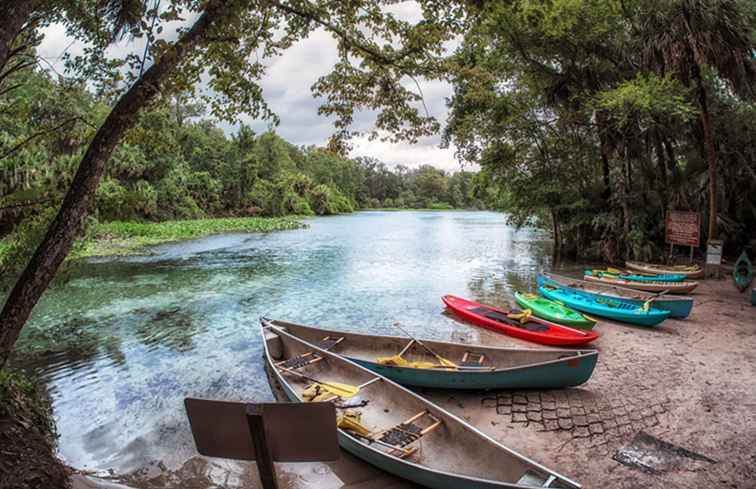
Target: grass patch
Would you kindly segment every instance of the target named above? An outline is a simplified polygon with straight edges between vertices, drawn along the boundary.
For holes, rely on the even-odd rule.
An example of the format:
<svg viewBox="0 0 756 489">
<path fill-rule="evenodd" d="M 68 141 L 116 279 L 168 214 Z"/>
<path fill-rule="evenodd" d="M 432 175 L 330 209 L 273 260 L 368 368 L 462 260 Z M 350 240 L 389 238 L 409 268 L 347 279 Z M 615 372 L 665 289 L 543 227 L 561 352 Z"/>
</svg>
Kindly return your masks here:
<svg viewBox="0 0 756 489">
<path fill-rule="evenodd" d="M 170 221 L 155 223 L 121 222 L 97 223 L 93 238 L 75 253 L 77 257 L 104 256 L 138 254 L 142 252 L 144 247 L 165 243 L 198 238 L 216 234 L 232 232 L 261 233 L 297 229 L 307 226 L 298 219 L 289 217 L 278 218 L 217 218 L 192 220 Z"/>
</svg>

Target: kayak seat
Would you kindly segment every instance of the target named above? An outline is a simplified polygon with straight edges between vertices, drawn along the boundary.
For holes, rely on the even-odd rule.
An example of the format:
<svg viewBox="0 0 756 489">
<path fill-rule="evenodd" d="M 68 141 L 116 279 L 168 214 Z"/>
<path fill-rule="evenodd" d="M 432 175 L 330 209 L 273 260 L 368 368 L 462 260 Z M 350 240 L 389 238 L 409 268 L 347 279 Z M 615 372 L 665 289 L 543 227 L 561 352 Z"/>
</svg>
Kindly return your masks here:
<svg viewBox="0 0 756 489">
<path fill-rule="evenodd" d="M 377 433 L 371 437 L 373 441 L 390 450 L 393 454 L 402 458 L 406 458 L 413 454 L 417 449 L 417 447 L 407 447 L 434 430 L 440 426 L 442 422 L 428 411 L 424 410 L 401 423 L 395 426 Z M 424 418 L 427 418 L 427 422 L 421 423 Z"/>
<path fill-rule="evenodd" d="M 477 307 L 479 308 L 470 309 L 470 311 L 503 324 L 528 330 L 534 332 L 544 332 L 550 329 L 546 326 L 532 322 L 522 324 L 509 318 L 506 314 L 483 307 Z"/>
</svg>

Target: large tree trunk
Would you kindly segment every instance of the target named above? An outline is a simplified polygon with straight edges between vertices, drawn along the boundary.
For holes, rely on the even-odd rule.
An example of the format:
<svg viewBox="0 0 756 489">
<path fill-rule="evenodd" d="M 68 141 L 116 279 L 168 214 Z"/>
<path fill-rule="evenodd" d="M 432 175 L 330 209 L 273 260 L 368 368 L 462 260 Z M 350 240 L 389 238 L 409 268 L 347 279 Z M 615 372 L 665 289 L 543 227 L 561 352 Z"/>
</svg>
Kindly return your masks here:
<svg viewBox="0 0 756 489">
<path fill-rule="evenodd" d="M 611 197 L 610 162 L 610 151 L 605 130 L 606 126 L 605 119 L 599 112 L 597 116 L 600 151 L 602 162 L 602 172 L 604 188 L 602 194 L 602 198 L 608 203 Z"/>
<path fill-rule="evenodd" d="M 14 286 L 0 314 L 0 368 L 5 364 L 22 329 L 36 304 L 70 251 L 75 239 L 82 230 L 84 221 L 90 210 L 95 192 L 110 156 L 125 132 L 135 124 L 142 109 L 158 94 L 160 85 L 171 73 L 185 56 L 202 41 L 213 24 L 223 14 L 223 2 L 215 0 L 208 3 L 205 10 L 195 23 L 119 100 L 94 137 L 80 163 L 69 190 L 56 217 L 51 224 L 46 235 Z"/>
<path fill-rule="evenodd" d="M 654 134 L 654 140 L 657 156 L 659 176 L 660 176 L 660 197 L 662 201 L 662 209 L 661 222 L 664 222 L 669 205 L 669 184 L 667 172 L 667 165 L 660 132 L 657 129 Z"/>
<path fill-rule="evenodd" d="M 557 209 L 551 207 L 552 223 L 553 225 L 554 241 L 553 260 L 555 265 L 558 264 L 561 258 L 562 246 L 563 246 L 560 226 Z"/>
<path fill-rule="evenodd" d="M 699 101 L 702 109 L 701 118 L 708 165 L 708 198 L 709 202 L 708 211 L 708 231 L 707 235 L 709 240 L 716 239 L 717 235 L 717 162 L 712 123 L 708 107 L 707 93 L 699 72 L 698 73 L 697 79 L 699 94 Z"/>
</svg>

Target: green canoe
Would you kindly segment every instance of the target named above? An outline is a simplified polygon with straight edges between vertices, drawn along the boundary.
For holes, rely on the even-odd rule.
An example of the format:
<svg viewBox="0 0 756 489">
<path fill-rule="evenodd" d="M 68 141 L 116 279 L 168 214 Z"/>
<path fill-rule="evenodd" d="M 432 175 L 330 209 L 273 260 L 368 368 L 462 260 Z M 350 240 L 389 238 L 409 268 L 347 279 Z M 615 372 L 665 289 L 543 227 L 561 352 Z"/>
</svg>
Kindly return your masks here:
<svg viewBox="0 0 756 489">
<path fill-rule="evenodd" d="M 735 264 L 733 275 L 734 282 L 739 291 L 742 292 L 748 288 L 753 280 L 753 272 L 752 265 L 745 251 L 743 251 Z"/>
<path fill-rule="evenodd" d="M 532 293 L 523 293 L 515 292 L 515 299 L 518 305 L 524 309 L 529 309 L 538 317 L 560 324 L 585 330 L 590 330 L 595 326 L 596 322 L 581 313 L 562 304 Z"/>
</svg>

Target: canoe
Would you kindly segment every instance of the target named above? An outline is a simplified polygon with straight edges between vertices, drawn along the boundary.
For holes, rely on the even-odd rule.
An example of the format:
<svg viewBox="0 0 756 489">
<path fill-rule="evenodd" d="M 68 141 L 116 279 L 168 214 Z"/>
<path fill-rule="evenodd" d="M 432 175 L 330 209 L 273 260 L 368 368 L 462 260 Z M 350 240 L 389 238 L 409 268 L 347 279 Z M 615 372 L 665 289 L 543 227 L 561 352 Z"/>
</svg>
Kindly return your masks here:
<svg viewBox="0 0 756 489">
<path fill-rule="evenodd" d="M 670 316 L 669 311 L 663 311 L 650 306 L 644 309 L 643 305 L 637 306 L 612 297 L 585 293 L 579 290 L 561 286 L 553 283 L 539 283 L 539 292 L 547 298 L 559 301 L 573 308 L 590 314 L 636 325 L 645 326 L 656 326 Z"/>
<path fill-rule="evenodd" d="M 698 282 L 691 281 L 675 282 L 662 282 L 650 281 L 640 282 L 625 280 L 602 273 L 596 273 L 586 270 L 583 277 L 584 280 L 598 282 L 650 292 L 661 292 L 677 294 L 686 294 L 691 292 L 698 286 Z"/>
<path fill-rule="evenodd" d="M 733 272 L 733 278 L 735 285 L 741 293 L 749 287 L 753 280 L 753 270 L 752 265 L 748 257 L 747 253 L 743 251 L 735 264 Z"/>
<path fill-rule="evenodd" d="M 591 331 L 585 331 L 559 325 L 534 316 L 527 318 L 523 323 L 508 316 L 514 312 L 495 308 L 447 294 L 442 299 L 448 308 L 460 317 L 474 324 L 514 337 L 542 344 L 557 346 L 575 346 L 588 343 L 599 337 L 598 333 Z"/>
<path fill-rule="evenodd" d="M 669 282 L 681 282 L 687 279 L 685 274 L 634 274 L 622 271 L 617 271 L 606 269 L 608 270 L 593 270 L 594 273 L 599 272 L 625 280 L 636 281 L 646 281 Z"/>
<path fill-rule="evenodd" d="M 677 295 L 656 295 L 637 290 L 596 282 L 591 282 L 554 274 L 540 273 L 537 279 L 538 286 L 542 287 L 544 283 L 551 283 L 578 290 L 584 293 L 598 297 L 610 297 L 627 303 L 637 308 L 643 306 L 648 300 L 653 298 L 653 308 L 670 312 L 669 318 L 687 318 L 691 313 L 693 306 L 693 297 Z"/>
<path fill-rule="evenodd" d="M 651 274 L 680 274 L 684 275 L 689 279 L 704 278 L 704 271 L 699 265 L 669 265 L 651 264 L 642 262 L 626 261 L 625 264 L 626 268 L 636 271 Z"/>
<path fill-rule="evenodd" d="M 450 389 L 548 389 L 575 386 L 585 383 L 592 376 L 598 357 L 597 350 L 562 350 L 558 349 L 540 350 L 520 348 L 501 348 L 478 345 L 424 340 L 419 345 L 415 340 L 404 337 L 374 335 L 330 330 L 270 319 L 267 324 L 283 329 L 288 333 L 310 343 L 331 347 L 327 349 L 400 384 L 408 386 Z M 443 368 L 423 344 L 442 357 L 455 363 L 457 368 Z M 389 358 L 399 354 L 408 362 L 404 365 L 379 363 L 378 359 Z M 415 368 L 416 364 L 436 364 L 429 368 Z"/>
<path fill-rule="evenodd" d="M 520 308 L 532 310 L 535 315 L 539 317 L 555 323 L 580 329 L 589 330 L 593 329 L 596 323 L 594 320 L 588 318 L 581 313 L 564 305 L 536 294 L 524 293 L 515 292 L 515 299 Z"/>
<path fill-rule="evenodd" d="M 342 448 L 368 463 L 395 475 L 432 489 L 486 489 L 552 487 L 566 489 L 580 488 L 579 484 L 540 465 L 489 437 L 461 419 L 407 389 L 348 360 L 295 337 L 284 330 L 263 322 L 263 340 L 266 365 L 274 382 L 279 384 L 289 401 L 306 403 L 305 399 L 332 402 L 344 408 L 337 410 L 340 415 L 338 438 Z M 330 392 L 336 382 L 356 387 L 357 393 L 350 397 L 338 397 Z"/>
</svg>

